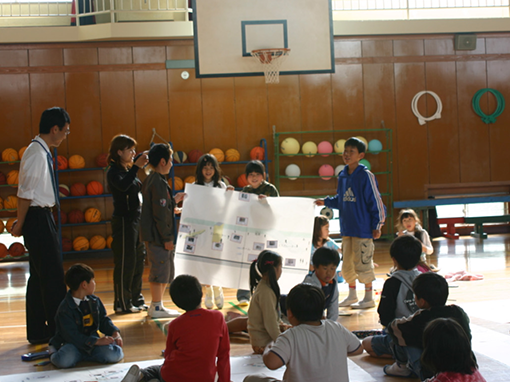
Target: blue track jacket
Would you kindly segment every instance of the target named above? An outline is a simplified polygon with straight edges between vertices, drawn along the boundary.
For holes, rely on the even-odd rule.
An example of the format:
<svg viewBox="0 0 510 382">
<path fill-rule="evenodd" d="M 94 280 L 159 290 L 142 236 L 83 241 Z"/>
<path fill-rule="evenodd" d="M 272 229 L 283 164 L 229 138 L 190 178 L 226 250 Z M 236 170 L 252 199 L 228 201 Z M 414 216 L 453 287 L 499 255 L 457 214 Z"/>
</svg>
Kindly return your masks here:
<svg viewBox="0 0 510 382">
<path fill-rule="evenodd" d="M 381 229 L 386 217 L 386 208 L 383 203 L 378 188 L 377 181 L 374 174 L 370 172 L 366 166 L 360 164 L 350 176 L 348 165 L 340 172 L 338 179 L 337 196 L 324 198 L 325 206 L 339 210 L 341 234 L 342 236 L 364 238 L 373 238 L 372 231 Z"/>
</svg>

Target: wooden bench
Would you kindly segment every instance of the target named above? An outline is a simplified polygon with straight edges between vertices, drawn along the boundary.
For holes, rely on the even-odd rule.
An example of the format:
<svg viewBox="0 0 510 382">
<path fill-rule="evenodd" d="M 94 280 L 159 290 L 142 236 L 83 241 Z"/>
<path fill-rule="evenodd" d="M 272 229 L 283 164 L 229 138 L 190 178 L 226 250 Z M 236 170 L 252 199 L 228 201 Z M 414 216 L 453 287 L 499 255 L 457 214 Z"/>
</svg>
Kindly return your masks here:
<svg viewBox="0 0 510 382">
<path fill-rule="evenodd" d="M 470 233 L 472 237 L 484 239 L 487 238 L 487 234 L 483 232 L 483 223 L 495 223 L 510 222 L 510 215 L 503 215 L 501 216 L 496 216 L 474 217 L 465 217 L 465 224 L 474 224 L 474 232 Z"/>
</svg>

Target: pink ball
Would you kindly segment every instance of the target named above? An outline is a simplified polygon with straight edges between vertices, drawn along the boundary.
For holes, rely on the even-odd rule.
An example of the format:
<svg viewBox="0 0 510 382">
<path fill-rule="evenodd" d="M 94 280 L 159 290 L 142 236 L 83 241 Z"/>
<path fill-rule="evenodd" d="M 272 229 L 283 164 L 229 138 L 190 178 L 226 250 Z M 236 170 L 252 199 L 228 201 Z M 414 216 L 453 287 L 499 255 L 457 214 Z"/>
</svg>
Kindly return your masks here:
<svg viewBox="0 0 510 382">
<path fill-rule="evenodd" d="M 331 165 L 327 164 L 323 165 L 319 168 L 319 174 L 322 178 L 324 180 L 330 180 L 331 178 L 334 174 L 334 169 Z"/>
<path fill-rule="evenodd" d="M 319 143 L 318 148 L 318 153 L 321 153 L 328 154 L 333 152 L 333 147 L 331 143 L 327 141 L 323 141 Z M 327 157 L 329 155 L 322 155 L 323 157 Z"/>
</svg>

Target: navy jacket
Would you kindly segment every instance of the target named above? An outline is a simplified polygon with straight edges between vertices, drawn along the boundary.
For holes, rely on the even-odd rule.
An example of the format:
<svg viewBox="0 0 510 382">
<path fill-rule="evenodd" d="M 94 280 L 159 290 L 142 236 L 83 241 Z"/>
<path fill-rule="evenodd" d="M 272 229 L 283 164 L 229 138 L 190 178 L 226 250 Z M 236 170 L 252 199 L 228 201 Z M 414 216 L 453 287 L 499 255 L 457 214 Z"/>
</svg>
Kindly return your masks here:
<svg viewBox="0 0 510 382">
<path fill-rule="evenodd" d="M 133 165 L 128 171 L 119 165 L 112 163 L 107 173 L 107 180 L 108 188 L 112 194 L 114 207 L 113 216 L 120 217 L 139 218 L 141 213 L 140 192 L 141 192 L 142 184 L 137 175 L 139 167 L 133 164 Z"/>
<path fill-rule="evenodd" d="M 68 291 L 64 299 L 61 303 L 55 316 L 56 326 L 56 332 L 55 336 L 51 338 L 49 344 L 58 349 L 65 344 L 70 343 L 74 345 L 80 350 L 90 354 L 100 336 L 97 332 L 86 336 L 83 324 L 83 314 L 74 300 L 70 291 Z M 105 308 L 100 299 L 94 295 L 87 296 L 94 323 L 100 332 L 111 337 L 115 331 L 120 332 L 107 315 Z"/>
</svg>

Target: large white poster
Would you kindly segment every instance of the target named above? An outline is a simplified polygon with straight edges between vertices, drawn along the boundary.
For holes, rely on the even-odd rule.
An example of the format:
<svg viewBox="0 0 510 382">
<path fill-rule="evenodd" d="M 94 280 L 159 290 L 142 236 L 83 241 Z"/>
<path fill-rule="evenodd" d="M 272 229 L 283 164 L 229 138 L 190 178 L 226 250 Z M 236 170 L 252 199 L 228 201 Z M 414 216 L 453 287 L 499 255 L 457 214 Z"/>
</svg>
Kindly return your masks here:
<svg viewBox="0 0 510 382">
<path fill-rule="evenodd" d="M 176 268 L 176 275 L 185 273 L 195 275 L 202 284 L 209 284 L 232 288 L 249 289 L 249 267 L 263 249 L 273 250 L 283 257 L 283 272 L 279 282 L 283 294 L 302 281 L 308 272 L 314 219 L 314 208 L 313 199 L 290 197 L 270 197 L 259 199 L 257 195 L 196 185 L 186 184 L 185 192 L 187 196 L 184 202 L 178 233 L 175 262 Z"/>
</svg>

